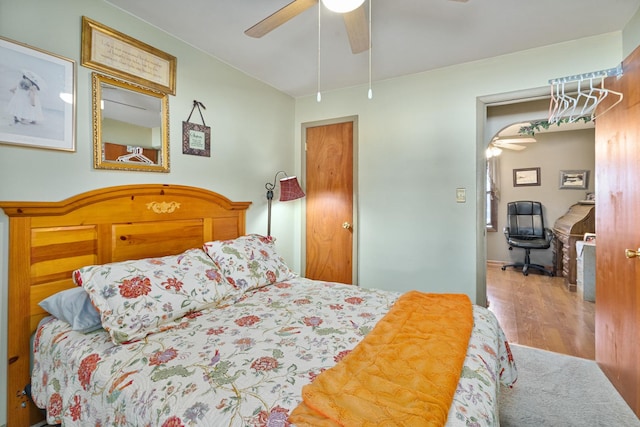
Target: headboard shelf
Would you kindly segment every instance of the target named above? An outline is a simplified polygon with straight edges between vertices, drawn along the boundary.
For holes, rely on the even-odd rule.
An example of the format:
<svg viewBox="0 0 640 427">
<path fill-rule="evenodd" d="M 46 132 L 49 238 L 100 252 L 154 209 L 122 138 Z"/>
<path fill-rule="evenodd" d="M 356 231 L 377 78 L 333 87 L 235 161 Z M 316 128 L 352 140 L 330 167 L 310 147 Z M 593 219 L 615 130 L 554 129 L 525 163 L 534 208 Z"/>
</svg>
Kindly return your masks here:
<svg viewBox="0 0 640 427">
<path fill-rule="evenodd" d="M 88 265 L 176 254 L 190 248 L 199 247 L 206 241 L 231 239 L 245 234 L 246 211 L 252 202 L 235 202 L 217 193 L 196 187 L 162 184 L 142 184 L 110 187 L 86 192 L 58 202 L 0 202 L 0 207 L 9 218 L 8 346 L 7 411 L 8 427 L 32 425 L 39 421 L 39 413 L 21 392 L 29 382 L 30 338 L 39 321 L 47 314 L 37 305 L 41 300 L 57 292 L 74 286 L 71 277 L 73 270 Z"/>
</svg>

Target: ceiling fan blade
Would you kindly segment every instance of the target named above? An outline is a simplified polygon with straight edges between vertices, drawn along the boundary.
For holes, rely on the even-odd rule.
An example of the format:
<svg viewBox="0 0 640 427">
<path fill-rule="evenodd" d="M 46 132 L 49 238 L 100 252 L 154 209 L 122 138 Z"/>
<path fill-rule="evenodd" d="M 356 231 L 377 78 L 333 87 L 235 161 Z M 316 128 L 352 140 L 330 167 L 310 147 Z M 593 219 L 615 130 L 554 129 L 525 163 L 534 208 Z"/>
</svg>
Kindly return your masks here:
<svg viewBox="0 0 640 427">
<path fill-rule="evenodd" d="M 497 141 L 492 142 L 493 147 L 494 146 L 503 149 L 508 149 L 518 151 L 524 150 L 527 146 L 524 146 L 508 143 Z"/>
<path fill-rule="evenodd" d="M 369 26 L 365 11 L 365 7 L 364 4 L 352 11 L 344 14 L 344 20 L 348 35 L 352 51 L 355 54 L 363 52 L 369 49 Z"/>
<path fill-rule="evenodd" d="M 496 140 L 496 141 L 504 143 L 515 143 L 519 144 L 526 143 L 534 143 L 538 141 L 535 138 L 531 137 L 501 137 L 497 139 Z"/>
<path fill-rule="evenodd" d="M 281 25 L 318 3 L 318 0 L 295 0 L 256 24 L 245 31 L 246 35 L 256 38 L 260 38 Z"/>
</svg>

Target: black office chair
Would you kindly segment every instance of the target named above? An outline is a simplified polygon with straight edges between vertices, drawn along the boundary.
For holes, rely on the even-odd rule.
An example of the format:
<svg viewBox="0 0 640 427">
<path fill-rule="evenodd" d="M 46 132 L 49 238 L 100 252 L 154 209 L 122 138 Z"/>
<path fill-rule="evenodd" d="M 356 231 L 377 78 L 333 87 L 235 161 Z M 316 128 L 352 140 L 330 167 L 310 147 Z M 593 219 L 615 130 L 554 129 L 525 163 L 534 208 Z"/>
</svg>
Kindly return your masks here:
<svg viewBox="0 0 640 427">
<path fill-rule="evenodd" d="M 522 272 L 526 277 L 530 268 L 536 269 L 553 277 L 553 271 L 547 270 L 544 266 L 530 263 L 530 251 L 533 249 L 546 249 L 550 247 L 553 236 L 553 232 L 549 228 L 545 228 L 541 202 L 532 201 L 517 201 L 507 203 L 507 225 L 504 229 L 504 233 L 510 250 L 514 247 L 525 249 L 525 257 L 524 262 L 505 265 L 501 267 L 503 271 L 508 267 L 522 268 Z"/>
</svg>

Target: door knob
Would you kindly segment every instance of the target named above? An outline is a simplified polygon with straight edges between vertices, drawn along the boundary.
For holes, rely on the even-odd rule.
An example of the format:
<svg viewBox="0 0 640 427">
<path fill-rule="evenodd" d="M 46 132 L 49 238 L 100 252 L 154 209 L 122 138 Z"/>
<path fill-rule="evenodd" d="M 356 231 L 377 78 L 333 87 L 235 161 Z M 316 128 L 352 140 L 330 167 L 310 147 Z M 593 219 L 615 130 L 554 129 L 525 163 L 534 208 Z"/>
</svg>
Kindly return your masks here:
<svg viewBox="0 0 640 427">
<path fill-rule="evenodd" d="M 352 226 L 349 222 L 345 222 L 342 224 L 342 228 L 346 229 L 348 230 L 352 228 Z"/>
<path fill-rule="evenodd" d="M 640 248 L 639 248 L 636 250 L 627 249 L 626 248 L 625 253 L 626 258 L 632 258 L 639 257 L 640 255 Z"/>
</svg>

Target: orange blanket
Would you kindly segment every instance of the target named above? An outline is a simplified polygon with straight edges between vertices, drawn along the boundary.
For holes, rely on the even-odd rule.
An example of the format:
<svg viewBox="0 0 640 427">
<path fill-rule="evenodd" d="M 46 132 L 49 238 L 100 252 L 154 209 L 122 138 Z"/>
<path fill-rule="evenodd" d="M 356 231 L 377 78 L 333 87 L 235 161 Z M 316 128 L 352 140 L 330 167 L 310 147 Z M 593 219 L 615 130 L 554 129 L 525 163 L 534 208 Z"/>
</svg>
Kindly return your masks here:
<svg viewBox="0 0 640 427">
<path fill-rule="evenodd" d="M 298 427 L 345 426 L 443 426 L 446 422 L 448 413 L 459 379 L 473 325 L 472 305 L 467 295 L 451 294 L 428 294 L 412 291 L 401 296 L 391 309 L 359 344 L 335 366 L 319 375 L 312 383 L 303 387 L 302 394 L 303 402 L 291 412 L 289 421 Z"/>
</svg>

